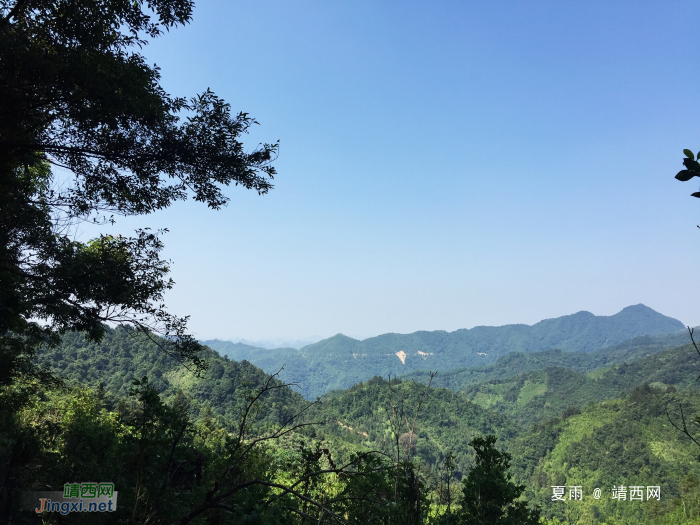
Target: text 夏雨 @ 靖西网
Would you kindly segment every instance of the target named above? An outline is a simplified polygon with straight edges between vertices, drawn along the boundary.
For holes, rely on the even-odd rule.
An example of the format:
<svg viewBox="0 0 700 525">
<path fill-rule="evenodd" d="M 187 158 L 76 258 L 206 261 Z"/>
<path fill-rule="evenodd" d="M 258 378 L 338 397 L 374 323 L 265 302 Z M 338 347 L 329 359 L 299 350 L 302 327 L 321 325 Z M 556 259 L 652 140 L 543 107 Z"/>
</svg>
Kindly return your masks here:
<svg viewBox="0 0 700 525">
<path fill-rule="evenodd" d="M 644 501 L 644 490 L 646 487 L 646 501 L 654 500 L 659 501 L 661 497 L 660 490 L 660 486 L 628 486 L 620 485 L 612 487 L 612 495 L 611 499 L 621 501 L 627 501 L 629 492 L 629 501 Z M 551 486 L 553 492 L 552 501 L 567 501 L 566 494 L 566 490 L 568 486 L 568 500 L 582 500 L 583 496 L 583 491 L 582 486 L 576 485 L 566 485 L 562 486 Z M 593 498 L 597 500 L 601 498 L 602 492 L 600 488 L 593 489 Z"/>
</svg>

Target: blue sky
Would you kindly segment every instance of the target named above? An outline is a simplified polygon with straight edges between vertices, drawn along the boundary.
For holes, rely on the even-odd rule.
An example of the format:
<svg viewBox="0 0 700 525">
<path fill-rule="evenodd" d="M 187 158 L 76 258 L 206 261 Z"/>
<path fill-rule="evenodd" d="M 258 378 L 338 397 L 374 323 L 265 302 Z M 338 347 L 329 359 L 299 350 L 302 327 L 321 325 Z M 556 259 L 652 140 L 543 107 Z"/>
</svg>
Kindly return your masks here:
<svg viewBox="0 0 700 525">
<path fill-rule="evenodd" d="M 688 197 L 698 184 L 674 181 L 685 147 L 700 151 L 699 41 L 696 26 L 700 11 L 698 2 L 456 2 L 341 1 L 199 1 L 192 23 L 157 39 L 144 49 L 145 56 L 162 68 L 164 88 L 172 94 L 190 96 L 209 87 L 238 110 L 248 112 L 261 123 L 246 140 L 247 145 L 281 140 L 275 189 L 265 197 L 237 188 L 227 190 L 232 202 L 218 213 L 192 201 L 151 216 L 119 221 L 119 231 L 139 226 L 168 227 L 166 256 L 172 259 L 176 287 L 167 297 L 172 312 L 191 315 L 190 325 L 198 337 L 259 339 L 325 337 L 339 332 L 362 338 L 383 333 L 534 322 L 583 310 L 606 316 L 640 302 L 689 324 L 700 324 L 697 273 L 700 238 L 700 200 Z"/>
</svg>

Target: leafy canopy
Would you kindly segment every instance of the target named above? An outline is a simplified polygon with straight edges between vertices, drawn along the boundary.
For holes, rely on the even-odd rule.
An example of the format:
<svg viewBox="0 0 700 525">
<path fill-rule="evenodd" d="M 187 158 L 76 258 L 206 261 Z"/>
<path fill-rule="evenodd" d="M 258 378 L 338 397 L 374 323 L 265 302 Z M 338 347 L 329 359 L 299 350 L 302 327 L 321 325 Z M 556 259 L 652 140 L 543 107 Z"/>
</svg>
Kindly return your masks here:
<svg viewBox="0 0 700 525">
<path fill-rule="evenodd" d="M 174 284 L 166 278 L 170 266 L 159 257 L 162 233 L 139 229 L 133 237 L 104 236 L 87 243 L 77 242 L 72 235 L 82 220 L 104 225 L 116 216 L 148 214 L 190 197 L 216 210 L 228 202 L 222 188 L 233 184 L 265 194 L 272 188 L 277 144 L 264 144 L 247 152 L 239 139 L 256 122 L 245 113 L 232 114 L 230 106 L 209 90 L 189 99 L 168 95 L 161 86 L 158 66 L 149 66 L 140 51 L 151 39 L 191 20 L 193 4 L 190 0 L 0 0 L 0 338 L 0 385 L 15 375 L 33 373 L 27 356 L 42 342 L 56 343 L 58 335 L 69 330 L 83 330 L 95 341 L 103 335 L 105 322 L 131 325 L 167 336 L 164 350 L 201 370 L 205 364 L 198 357 L 200 346 L 186 331 L 186 320 L 167 313 L 162 303 L 164 292 Z"/>
</svg>

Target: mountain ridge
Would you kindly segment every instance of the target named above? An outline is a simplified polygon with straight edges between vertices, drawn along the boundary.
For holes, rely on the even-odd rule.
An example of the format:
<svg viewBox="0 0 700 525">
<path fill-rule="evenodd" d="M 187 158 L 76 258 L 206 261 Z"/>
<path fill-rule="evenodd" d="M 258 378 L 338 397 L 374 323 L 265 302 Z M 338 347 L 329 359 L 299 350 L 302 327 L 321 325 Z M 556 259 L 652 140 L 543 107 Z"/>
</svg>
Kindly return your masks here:
<svg viewBox="0 0 700 525">
<path fill-rule="evenodd" d="M 202 341 L 211 348 L 237 361 L 246 360 L 268 373 L 281 372 L 280 376 L 283 380 L 300 384 L 305 398 L 313 398 L 332 390 L 346 388 L 375 376 L 401 375 L 422 369 L 442 370 L 493 363 L 500 357 L 512 352 L 530 353 L 556 348 L 568 352 L 592 352 L 638 336 L 674 333 L 686 328 L 680 321 L 661 314 L 642 304 L 628 306 L 612 316 L 600 316 L 584 311 L 556 318 L 543 320 L 533 325 L 518 324 L 495 327 L 481 326 L 453 331 L 419 331 L 409 334 L 388 333 L 363 340 L 358 340 L 339 334 L 299 349 L 285 348 L 270 350 L 216 340 Z"/>
<path fill-rule="evenodd" d="M 593 370 L 639 359 L 660 353 L 666 350 L 687 345 L 690 341 L 687 331 L 677 333 L 641 336 L 592 352 L 583 353 L 563 352 L 557 348 L 533 353 L 513 352 L 499 358 L 492 364 L 458 368 L 442 371 L 432 378 L 432 386 L 449 388 L 454 391 L 462 391 L 467 385 L 514 376 L 527 372 L 545 369 L 549 367 L 566 367 L 572 370 L 585 373 Z M 431 380 L 430 371 L 425 369 L 409 372 L 398 377 L 405 380 L 413 380 L 426 384 Z"/>
</svg>

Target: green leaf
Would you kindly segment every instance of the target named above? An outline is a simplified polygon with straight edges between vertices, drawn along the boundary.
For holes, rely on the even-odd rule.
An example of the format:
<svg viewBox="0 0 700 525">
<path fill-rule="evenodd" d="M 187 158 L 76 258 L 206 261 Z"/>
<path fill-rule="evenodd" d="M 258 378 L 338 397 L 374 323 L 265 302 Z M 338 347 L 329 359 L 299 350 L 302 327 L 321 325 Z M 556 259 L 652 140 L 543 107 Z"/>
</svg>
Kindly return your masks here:
<svg viewBox="0 0 700 525">
<path fill-rule="evenodd" d="M 692 151 L 688 149 L 684 149 L 683 151 L 686 156 L 691 159 L 695 160 L 695 157 Z"/>
<path fill-rule="evenodd" d="M 675 177 L 677 180 L 685 182 L 690 180 L 692 178 L 697 175 L 697 174 L 688 170 L 680 170 Z"/>
</svg>

